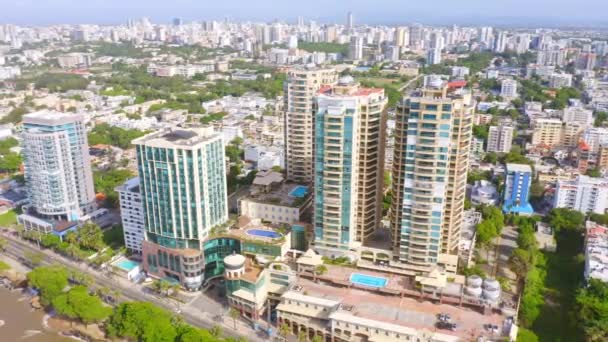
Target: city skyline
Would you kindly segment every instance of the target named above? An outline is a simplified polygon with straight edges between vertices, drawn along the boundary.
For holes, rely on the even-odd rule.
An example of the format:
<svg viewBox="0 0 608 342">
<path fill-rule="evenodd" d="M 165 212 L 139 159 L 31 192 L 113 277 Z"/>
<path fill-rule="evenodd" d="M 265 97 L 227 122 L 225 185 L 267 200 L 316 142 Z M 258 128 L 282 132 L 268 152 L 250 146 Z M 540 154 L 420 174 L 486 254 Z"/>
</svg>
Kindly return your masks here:
<svg viewBox="0 0 608 342">
<path fill-rule="evenodd" d="M 218 3 L 199 3 L 189 0 L 180 0 L 169 3 L 157 1 L 147 2 L 136 0 L 126 3 L 113 0 L 82 3 L 69 0 L 51 0 L 42 4 L 31 0 L 12 2 L 1 0 L 0 5 L 11 10 L 0 12 L 0 22 L 25 25 L 84 24 L 112 25 L 125 23 L 127 19 L 145 16 L 158 23 L 168 23 L 175 17 L 182 17 L 186 22 L 207 20 L 270 21 L 278 18 L 290 22 L 295 22 L 299 16 L 322 23 L 346 23 L 347 12 L 352 11 L 356 25 L 365 24 L 399 25 L 414 22 L 434 24 L 486 25 L 527 27 L 535 26 L 557 27 L 561 26 L 584 27 L 605 27 L 606 23 L 598 13 L 608 10 L 608 5 L 599 0 L 582 0 L 573 8 L 570 2 L 541 0 L 530 3 L 522 0 L 513 0 L 506 9 L 499 4 L 477 0 L 467 0 L 456 3 L 451 3 L 441 0 L 419 3 L 402 4 L 396 0 L 381 0 L 372 6 L 363 1 L 337 2 L 331 5 L 315 0 L 300 4 L 274 3 L 270 0 L 247 2 L 240 0 L 231 0 Z M 546 13 L 550 5 L 551 14 L 528 14 L 531 13 Z M 527 11 L 522 13 L 521 9 L 526 7 Z M 588 8 L 595 8 L 590 14 Z"/>
</svg>

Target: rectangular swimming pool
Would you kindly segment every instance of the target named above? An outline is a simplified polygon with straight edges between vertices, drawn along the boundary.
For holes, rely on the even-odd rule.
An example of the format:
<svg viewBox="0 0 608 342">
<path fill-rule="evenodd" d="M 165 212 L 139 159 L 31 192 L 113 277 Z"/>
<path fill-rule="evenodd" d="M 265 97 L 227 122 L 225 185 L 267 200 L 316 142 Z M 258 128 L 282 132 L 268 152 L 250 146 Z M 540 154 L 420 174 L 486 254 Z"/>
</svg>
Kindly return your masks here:
<svg viewBox="0 0 608 342">
<path fill-rule="evenodd" d="M 139 266 L 139 263 L 128 259 L 123 259 L 115 263 L 116 266 L 128 272 Z"/>
<path fill-rule="evenodd" d="M 388 278 L 367 275 L 358 273 L 352 273 L 350 277 L 350 282 L 354 284 L 366 286 L 371 287 L 375 287 L 380 288 L 386 286 L 388 282 Z"/>
<path fill-rule="evenodd" d="M 282 237 L 282 234 L 273 231 L 260 229 L 250 229 L 245 232 L 249 235 L 266 238 L 277 239 Z"/>
<path fill-rule="evenodd" d="M 306 196 L 308 192 L 308 187 L 299 185 L 295 187 L 290 191 L 289 196 L 298 198 L 302 198 Z"/>
</svg>

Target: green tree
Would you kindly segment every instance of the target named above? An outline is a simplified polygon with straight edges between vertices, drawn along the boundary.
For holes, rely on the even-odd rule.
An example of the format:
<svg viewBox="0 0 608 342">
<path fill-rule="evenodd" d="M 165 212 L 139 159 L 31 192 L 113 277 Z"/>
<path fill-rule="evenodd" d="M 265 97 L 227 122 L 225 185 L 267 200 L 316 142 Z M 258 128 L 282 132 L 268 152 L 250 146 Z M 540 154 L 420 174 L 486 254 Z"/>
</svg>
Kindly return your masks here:
<svg viewBox="0 0 608 342">
<path fill-rule="evenodd" d="M 44 234 L 42 237 L 40 242 L 43 247 L 55 249 L 59 247 L 61 243 L 61 239 L 56 235 L 52 234 L 48 233 L 50 234 Z"/>
<path fill-rule="evenodd" d="M 103 240 L 103 233 L 100 227 L 96 224 L 92 222 L 87 222 L 80 227 L 76 232 L 78 243 L 84 248 L 90 249 L 94 250 L 99 251 L 105 247 Z"/>
<path fill-rule="evenodd" d="M 532 331 L 524 328 L 520 328 L 518 331 L 516 342 L 539 342 L 539 339 L 537 335 Z"/>
<path fill-rule="evenodd" d="M 488 152 L 484 157 L 484 161 L 488 163 L 495 164 L 498 160 L 498 155 L 494 152 Z"/>
<path fill-rule="evenodd" d="M 234 308 L 230 308 L 229 312 L 229 316 L 233 319 L 234 329 L 235 330 L 237 329 L 236 322 L 237 318 L 239 318 L 241 314 L 238 310 Z"/>
<path fill-rule="evenodd" d="M 532 266 L 533 261 L 530 252 L 520 248 L 516 248 L 512 253 L 509 259 L 508 263 L 510 268 L 515 274 L 518 278 L 526 274 Z"/>
<path fill-rule="evenodd" d="M 125 169 L 112 169 L 108 170 L 94 172 L 94 184 L 96 192 L 104 194 L 106 197 L 106 206 L 112 208 L 117 208 L 119 203 L 118 199 L 118 195 L 115 190 L 115 188 L 134 176 L 132 171 Z"/>
<path fill-rule="evenodd" d="M 585 219 L 584 214 L 578 211 L 565 208 L 553 208 L 548 214 L 545 218 L 545 220 L 556 232 L 560 232 L 562 230 L 568 230 L 572 231 L 582 229 Z"/>
<path fill-rule="evenodd" d="M 52 300 L 61 294 L 68 284 L 68 272 L 64 267 L 58 266 L 46 266 L 42 267 L 38 267 L 27 274 L 28 283 L 32 287 L 38 289 L 40 293 L 41 302 L 44 306 L 51 304 Z"/>
<path fill-rule="evenodd" d="M 595 168 L 593 169 L 588 169 L 586 173 L 587 176 L 597 178 L 602 177 L 602 174 L 600 169 L 599 168 Z"/>
<path fill-rule="evenodd" d="M 0 252 L 5 251 L 6 248 L 8 244 L 8 240 L 6 238 L 2 237 L 0 237 Z"/>
<path fill-rule="evenodd" d="M 584 333 L 587 341 L 604 341 L 608 340 L 608 284 L 597 279 L 591 279 L 587 287 L 580 289 L 576 296 L 576 307 L 577 321 Z"/>
<path fill-rule="evenodd" d="M 83 286 L 76 286 L 65 293 L 54 298 L 52 302 L 55 309 L 59 314 L 72 319 L 77 319 L 86 325 L 100 322 L 108 318 L 112 311 L 110 307 L 105 306 L 98 296 L 90 295 L 88 292 L 87 287 Z"/>
<path fill-rule="evenodd" d="M 95 126 L 88 134 L 88 141 L 90 145 L 95 145 L 99 144 L 110 145 L 125 149 L 132 147 L 132 140 L 143 136 L 146 132 L 133 129 L 128 130 L 117 127 L 111 126 L 105 123 L 103 123 Z"/>
<path fill-rule="evenodd" d="M 145 342 L 174 342 L 178 334 L 176 328 L 172 323 L 171 316 L 168 312 L 149 303 L 145 302 L 128 302 L 118 305 L 111 316 L 106 325 L 109 336 L 128 338 Z"/>
</svg>

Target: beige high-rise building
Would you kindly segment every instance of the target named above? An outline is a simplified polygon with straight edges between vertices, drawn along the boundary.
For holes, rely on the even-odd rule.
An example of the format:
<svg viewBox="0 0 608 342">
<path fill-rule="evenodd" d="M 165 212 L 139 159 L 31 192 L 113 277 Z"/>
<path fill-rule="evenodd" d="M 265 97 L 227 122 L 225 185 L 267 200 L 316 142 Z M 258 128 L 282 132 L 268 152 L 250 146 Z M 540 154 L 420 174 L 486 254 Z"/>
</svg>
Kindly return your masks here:
<svg viewBox="0 0 608 342">
<path fill-rule="evenodd" d="M 540 118 L 536 119 L 532 122 L 532 126 L 533 132 L 531 142 L 532 145 L 537 146 L 542 145 L 547 147 L 551 147 L 560 145 L 562 141 L 562 121 L 558 119 Z"/>
<path fill-rule="evenodd" d="M 391 222 L 393 253 L 402 262 L 419 271 L 428 271 L 440 262 L 445 254 L 457 254 L 463 216 L 467 173 L 472 132 L 473 113 L 475 105 L 470 92 L 462 88 L 451 87 L 446 81 L 434 80 L 424 88 L 412 94 L 401 102 L 396 113 L 395 144 L 393 167 L 393 205 L 391 211 Z"/>
<path fill-rule="evenodd" d="M 568 124 L 564 125 L 562 129 L 562 136 L 561 145 L 565 147 L 577 147 L 580 140 L 582 134 L 586 126 L 585 124 L 578 122 L 568 122 Z"/>
<path fill-rule="evenodd" d="M 373 233 L 380 223 L 382 214 L 381 203 L 383 188 L 384 145 L 386 126 L 385 110 L 387 99 L 383 89 L 362 88 L 350 76 L 339 79 L 337 86 L 323 90 L 318 96 L 315 126 L 315 179 L 314 183 L 315 201 L 314 221 L 315 231 L 315 247 L 319 252 L 328 256 L 340 256 L 364 242 L 367 237 Z"/>
<path fill-rule="evenodd" d="M 511 149 L 513 136 L 513 132 L 514 128 L 510 126 L 501 125 L 499 126 L 490 126 L 489 129 L 487 144 L 487 152 L 508 153 Z"/>
<path fill-rule="evenodd" d="M 285 126 L 284 130 L 286 151 L 285 156 L 286 160 L 287 180 L 303 183 L 312 183 L 313 177 L 313 161 L 314 117 L 313 100 L 322 86 L 335 84 L 337 77 L 337 72 L 330 68 L 315 68 L 297 67 L 288 71 L 284 97 L 285 101 L 285 116 L 284 120 Z"/>
</svg>

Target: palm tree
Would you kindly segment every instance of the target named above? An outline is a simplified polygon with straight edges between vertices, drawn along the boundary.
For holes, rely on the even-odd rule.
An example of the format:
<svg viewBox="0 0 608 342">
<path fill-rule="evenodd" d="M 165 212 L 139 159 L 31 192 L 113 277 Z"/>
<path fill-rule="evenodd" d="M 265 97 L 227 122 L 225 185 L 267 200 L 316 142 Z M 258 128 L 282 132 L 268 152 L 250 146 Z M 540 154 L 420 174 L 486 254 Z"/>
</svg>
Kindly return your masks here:
<svg viewBox="0 0 608 342">
<path fill-rule="evenodd" d="M 291 333 L 291 329 L 289 325 L 285 323 L 283 323 L 279 328 L 279 334 L 285 339 L 283 340 L 287 340 L 287 336 Z"/>
<path fill-rule="evenodd" d="M 229 316 L 233 319 L 234 329 L 235 330 L 237 329 L 236 324 L 236 319 L 241 315 L 240 311 L 235 308 L 230 308 L 229 312 Z"/>
</svg>

